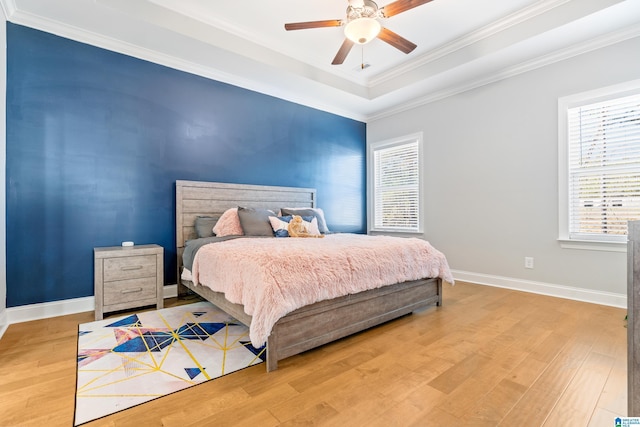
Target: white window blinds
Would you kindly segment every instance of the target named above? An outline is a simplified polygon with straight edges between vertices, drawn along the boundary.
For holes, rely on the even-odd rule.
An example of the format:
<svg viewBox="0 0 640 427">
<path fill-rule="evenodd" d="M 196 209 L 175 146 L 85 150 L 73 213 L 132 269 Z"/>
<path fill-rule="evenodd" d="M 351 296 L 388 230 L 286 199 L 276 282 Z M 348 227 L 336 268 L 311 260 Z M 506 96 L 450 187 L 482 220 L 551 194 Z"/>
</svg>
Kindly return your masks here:
<svg viewBox="0 0 640 427">
<path fill-rule="evenodd" d="M 640 94 L 628 96 L 571 108 L 567 109 L 568 153 L 569 217 L 569 238 L 583 240 L 626 241 L 627 221 L 640 219 Z"/>
<path fill-rule="evenodd" d="M 420 199 L 419 140 L 415 139 L 387 146 L 383 145 L 373 149 L 374 175 L 373 203 L 374 211 L 374 229 L 382 230 L 418 232 L 421 230 L 420 217 Z"/>
</svg>

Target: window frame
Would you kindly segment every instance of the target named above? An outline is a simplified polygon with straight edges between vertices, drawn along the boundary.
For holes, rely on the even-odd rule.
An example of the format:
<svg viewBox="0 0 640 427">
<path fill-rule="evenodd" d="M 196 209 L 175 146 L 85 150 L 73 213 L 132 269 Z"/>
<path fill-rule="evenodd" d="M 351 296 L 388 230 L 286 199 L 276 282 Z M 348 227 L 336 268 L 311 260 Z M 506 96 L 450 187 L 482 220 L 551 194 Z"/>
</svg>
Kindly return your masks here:
<svg viewBox="0 0 640 427">
<path fill-rule="evenodd" d="M 403 234 L 424 234 L 424 201 L 423 164 L 424 151 L 423 132 L 415 133 L 381 141 L 367 143 L 367 225 L 368 232 L 400 233 Z M 418 177 L 418 225 L 416 229 L 402 229 L 396 228 L 376 227 L 375 206 L 376 202 L 375 197 L 375 151 L 380 150 L 417 142 L 417 148 L 418 166 L 417 171 Z"/>
<path fill-rule="evenodd" d="M 640 79 L 558 98 L 558 221 L 558 240 L 562 248 L 622 252 L 626 252 L 626 241 L 607 241 L 596 238 L 590 239 L 586 237 L 582 239 L 571 238 L 569 227 L 569 213 L 570 209 L 569 188 L 569 123 L 568 110 L 573 108 L 623 97 L 640 93 Z"/>
</svg>

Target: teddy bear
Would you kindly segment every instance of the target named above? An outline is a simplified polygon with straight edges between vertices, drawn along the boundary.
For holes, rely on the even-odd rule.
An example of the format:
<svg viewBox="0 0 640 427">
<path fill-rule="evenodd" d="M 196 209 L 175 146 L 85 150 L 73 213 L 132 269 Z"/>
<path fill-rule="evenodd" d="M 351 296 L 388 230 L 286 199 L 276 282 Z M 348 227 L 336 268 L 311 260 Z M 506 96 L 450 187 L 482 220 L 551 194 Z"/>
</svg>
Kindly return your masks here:
<svg viewBox="0 0 640 427">
<path fill-rule="evenodd" d="M 301 237 L 322 238 L 325 236 L 321 234 L 317 235 L 309 233 L 307 228 L 304 223 L 302 217 L 298 215 L 294 215 L 289 223 L 288 228 L 288 233 L 290 237 Z"/>
</svg>

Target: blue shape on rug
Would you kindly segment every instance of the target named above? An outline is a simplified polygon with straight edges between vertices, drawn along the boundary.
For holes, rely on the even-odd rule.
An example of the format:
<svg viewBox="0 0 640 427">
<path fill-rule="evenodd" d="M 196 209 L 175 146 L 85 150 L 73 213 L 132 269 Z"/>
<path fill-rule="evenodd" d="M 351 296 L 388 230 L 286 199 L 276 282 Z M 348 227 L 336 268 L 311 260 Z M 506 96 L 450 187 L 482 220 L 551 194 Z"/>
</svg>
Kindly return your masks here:
<svg viewBox="0 0 640 427">
<path fill-rule="evenodd" d="M 87 359 L 92 358 L 96 358 L 101 356 L 109 352 L 111 350 L 109 349 L 89 349 L 79 353 L 77 357 L 77 362 L 79 363 Z"/>
<path fill-rule="evenodd" d="M 169 332 L 146 332 L 139 336 L 128 340 L 117 346 L 112 349 L 113 352 L 147 352 L 145 351 L 157 352 L 170 345 L 175 341 L 174 333 Z"/>
<path fill-rule="evenodd" d="M 172 331 L 147 331 L 140 335 L 126 341 L 113 348 L 112 352 L 143 352 L 147 351 L 157 352 L 172 344 L 177 340 L 205 340 L 227 326 L 227 323 L 187 323 Z"/>
<path fill-rule="evenodd" d="M 175 331 L 178 336 L 182 339 L 197 340 L 195 339 L 205 340 L 211 336 L 227 326 L 227 323 L 187 323 Z"/>
<path fill-rule="evenodd" d="M 137 315 L 131 315 L 113 323 L 108 325 L 105 326 L 107 327 L 129 327 L 142 326 L 142 325 Z"/>
<path fill-rule="evenodd" d="M 185 372 L 186 372 L 190 379 L 193 379 L 199 375 L 202 371 L 206 369 L 207 368 L 202 368 L 202 370 L 199 368 L 185 368 Z"/>
<path fill-rule="evenodd" d="M 79 350 L 77 358 L 77 362 L 79 367 L 83 366 L 101 358 L 111 353 L 111 349 L 108 348 L 104 349 L 87 349 Z"/>
<path fill-rule="evenodd" d="M 266 347 L 266 343 L 264 346 L 257 348 L 252 345 L 250 341 L 240 341 L 240 345 L 241 344 L 255 355 L 259 357 L 263 362 L 266 361 L 266 353 L 265 349 Z"/>
</svg>

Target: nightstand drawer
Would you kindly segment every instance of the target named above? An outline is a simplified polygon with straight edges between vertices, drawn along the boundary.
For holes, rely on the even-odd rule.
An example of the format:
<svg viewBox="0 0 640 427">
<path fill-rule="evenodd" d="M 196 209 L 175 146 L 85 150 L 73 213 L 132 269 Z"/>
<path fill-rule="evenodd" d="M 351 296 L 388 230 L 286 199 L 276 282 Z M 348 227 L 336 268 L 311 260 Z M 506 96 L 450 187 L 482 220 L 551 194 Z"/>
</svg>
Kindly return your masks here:
<svg viewBox="0 0 640 427">
<path fill-rule="evenodd" d="M 106 282 L 140 278 L 149 277 L 155 278 L 156 272 L 156 255 L 143 255 L 141 256 L 122 257 L 112 258 L 108 258 L 104 260 L 103 280 Z"/>
<path fill-rule="evenodd" d="M 154 299 L 156 296 L 156 276 L 151 277 L 132 279 L 113 282 L 104 288 L 104 305 L 106 306 L 123 303 L 124 302 L 133 302 L 145 299 Z"/>
</svg>

